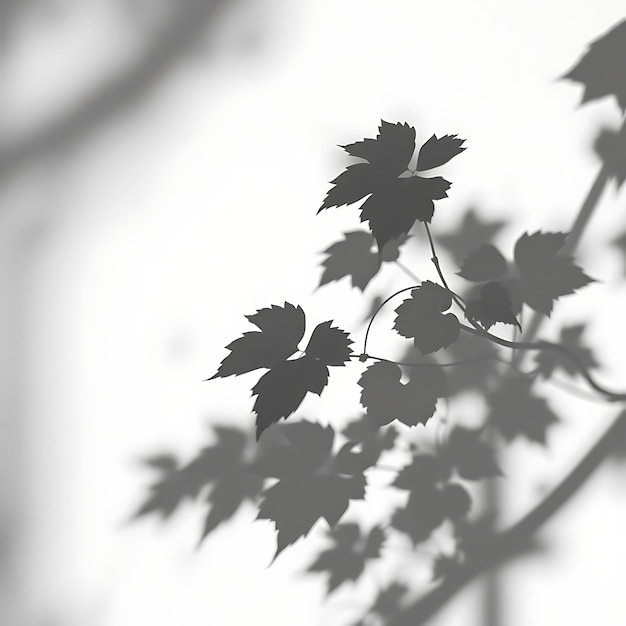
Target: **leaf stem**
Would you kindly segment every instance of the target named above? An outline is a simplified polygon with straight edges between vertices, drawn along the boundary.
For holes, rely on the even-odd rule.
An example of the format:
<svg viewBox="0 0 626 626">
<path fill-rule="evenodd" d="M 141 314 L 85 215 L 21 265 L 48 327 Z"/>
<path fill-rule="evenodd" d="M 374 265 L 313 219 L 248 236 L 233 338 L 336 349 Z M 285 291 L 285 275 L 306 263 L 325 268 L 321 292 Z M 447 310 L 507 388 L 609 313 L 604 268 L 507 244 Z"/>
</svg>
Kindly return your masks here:
<svg viewBox="0 0 626 626">
<path fill-rule="evenodd" d="M 375 318 L 382 309 L 386 303 L 396 296 L 407 291 L 415 289 L 420 285 L 414 285 L 400 290 L 387 297 L 378 307 L 372 316 L 368 324 L 365 335 L 364 342 L 363 350 L 363 354 L 367 355 L 367 343 L 370 330 Z"/>
<path fill-rule="evenodd" d="M 443 286 L 451 295 L 458 307 L 466 314 L 466 310 L 464 305 L 461 301 L 461 298 L 454 292 L 450 289 L 441 269 L 439 260 L 436 251 L 428 223 L 423 221 L 432 253 L 431 261 L 433 262 Z"/>
<path fill-rule="evenodd" d="M 489 359 L 498 359 L 498 354 L 494 352 L 469 359 L 460 361 L 443 363 L 416 363 L 402 362 L 375 356 L 374 355 L 366 354 L 358 355 L 358 359 L 366 358 L 398 365 L 412 367 L 451 367 L 453 366 L 470 364 Z"/>
<path fill-rule="evenodd" d="M 607 389 L 596 382 L 587 369 L 578 357 L 564 346 L 546 341 L 528 342 L 516 342 L 507 340 L 496 336 L 482 329 L 472 328 L 460 323 L 461 330 L 480 337 L 486 338 L 499 345 L 513 349 L 526 351 L 531 350 L 545 351 L 548 350 L 558 352 L 568 357 L 576 366 L 582 376 L 586 379 L 590 386 L 608 399 L 615 402 L 626 401 L 626 392 L 614 392 Z"/>
</svg>

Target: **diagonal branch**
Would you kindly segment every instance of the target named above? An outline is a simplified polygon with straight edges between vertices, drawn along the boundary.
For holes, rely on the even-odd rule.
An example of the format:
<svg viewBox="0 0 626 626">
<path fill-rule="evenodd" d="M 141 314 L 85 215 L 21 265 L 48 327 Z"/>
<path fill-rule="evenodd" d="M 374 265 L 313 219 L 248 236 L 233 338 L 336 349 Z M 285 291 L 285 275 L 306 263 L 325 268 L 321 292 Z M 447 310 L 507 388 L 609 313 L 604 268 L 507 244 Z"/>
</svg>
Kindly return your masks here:
<svg viewBox="0 0 626 626">
<path fill-rule="evenodd" d="M 626 436 L 626 412 L 622 412 L 570 473 L 534 508 L 520 520 L 506 531 L 494 534 L 490 540 L 480 544 L 480 551 L 468 554 L 467 560 L 448 576 L 435 588 L 404 609 L 389 621 L 388 626 L 418 626 L 431 617 L 472 580 L 493 567 L 513 558 L 523 550 L 536 532 L 557 513 L 584 484 L 613 449 L 615 441 Z"/>
</svg>

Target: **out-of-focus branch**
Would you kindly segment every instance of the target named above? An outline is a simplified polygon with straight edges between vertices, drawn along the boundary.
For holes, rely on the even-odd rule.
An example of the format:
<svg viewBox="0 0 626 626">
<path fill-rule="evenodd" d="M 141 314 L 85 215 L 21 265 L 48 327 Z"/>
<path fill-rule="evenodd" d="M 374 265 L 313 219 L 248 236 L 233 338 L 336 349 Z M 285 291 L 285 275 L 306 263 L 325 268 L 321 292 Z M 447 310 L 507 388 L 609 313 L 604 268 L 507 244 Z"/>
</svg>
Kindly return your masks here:
<svg viewBox="0 0 626 626">
<path fill-rule="evenodd" d="M 207 26 L 222 10 L 232 7 L 233 3 L 226 0 L 176 0 L 169 22 L 161 28 L 158 34 L 136 61 L 114 76 L 102 82 L 77 103 L 69 107 L 64 113 L 30 136 L 0 148 L 0 184 L 7 178 L 26 164 L 51 154 L 74 143 L 144 96 L 199 38 L 205 34 Z"/>
<path fill-rule="evenodd" d="M 573 469 L 542 501 L 520 520 L 506 531 L 494 534 L 491 539 L 481 542 L 474 551 L 468 553 L 466 561 L 449 574 L 439 585 L 394 616 L 389 622 L 388 626 L 416 626 L 424 623 L 440 609 L 468 583 L 476 577 L 497 565 L 501 564 L 523 552 L 534 534 L 559 511 L 580 488 L 601 464 L 614 447 L 615 441 L 626 436 L 626 412 L 622 412 L 577 465 Z"/>
</svg>

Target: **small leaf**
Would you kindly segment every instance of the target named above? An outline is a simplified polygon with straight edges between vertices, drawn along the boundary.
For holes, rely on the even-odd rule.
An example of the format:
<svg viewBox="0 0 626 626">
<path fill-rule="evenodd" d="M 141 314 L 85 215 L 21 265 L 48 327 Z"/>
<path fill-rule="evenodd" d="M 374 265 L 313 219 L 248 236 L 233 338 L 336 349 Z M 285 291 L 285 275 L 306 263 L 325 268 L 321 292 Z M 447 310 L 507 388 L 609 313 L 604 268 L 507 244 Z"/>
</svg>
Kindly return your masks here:
<svg viewBox="0 0 626 626">
<path fill-rule="evenodd" d="M 466 149 L 462 145 L 465 140 L 457 138 L 457 135 L 444 135 L 438 139 L 434 133 L 431 138 L 423 144 L 419 152 L 416 169 L 420 171 L 428 170 L 443 165 Z"/>
<path fill-rule="evenodd" d="M 409 426 L 414 426 L 420 423 L 425 424 L 434 414 L 438 398 L 446 394 L 445 380 L 440 368 L 419 368 L 419 373 L 413 371 L 407 384 L 400 383 L 402 372 L 398 366 L 392 363 L 381 362 L 371 365 L 365 371 L 357 383 L 362 387 L 361 403 L 374 423 L 380 426 L 388 424 L 395 419 Z"/>
<path fill-rule="evenodd" d="M 457 274 L 467 280 L 475 282 L 481 282 L 490 281 L 500 277 L 507 273 L 507 263 L 505 259 L 495 246 L 486 243 L 468 256 L 461 269 Z"/>
<path fill-rule="evenodd" d="M 257 396 L 253 409 L 257 416 L 256 422 L 257 428 L 257 440 L 266 428 L 280 419 L 285 418 L 295 412 L 306 396 L 307 392 L 312 392 L 320 396 L 328 381 L 328 368 L 318 360 L 308 356 L 281 363 L 262 376 L 252 390 L 252 394 Z"/>
<path fill-rule="evenodd" d="M 267 519 L 274 522 L 277 530 L 277 547 L 276 556 L 299 538 L 307 535 L 318 520 L 323 517 L 332 529 L 345 512 L 351 499 L 362 499 L 365 494 L 365 478 L 362 473 L 348 474 L 339 473 L 334 465 L 336 457 L 332 452 L 334 433 L 332 428 L 306 421 L 282 426 L 288 434 L 290 454 L 282 456 L 276 468 L 280 477 L 278 482 L 264 492 L 257 519 Z"/>
<path fill-rule="evenodd" d="M 485 284 L 480 287 L 478 295 L 468 301 L 466 309 L 466 314 L 469 319 L 474 319 L 479 322 L 487 330 L 497 322 L 514 325 L 521 331 L 521 326 L 517 320 L 513 311 L 511 301 L 511 295 L 507 289 L 499 282 L 494 281 Z"/>
<path fill-rule="evenodd" d="M 384 531 L 376 525 L 366 536 L 362 534 L 357 523 L 345 523 L 337 525 L 330 533 L 334 545 L 320 553 L 315 561 L 309 566 L 308 571 L 313 572 L 328 572 L 330 576 L 328 582 L 328 594 L 332 592 L 345 582 L 357 580 L 363 572 L 367 561 L 378 558 L 385 539 Z"/>
<path fill-rule="evenodd" d="M 463 219 L 457 227 L 446 233 L 436 235 L 437 243 L 448 251 L 457 265 L 461 265 L 464 260 L 479 247 L 485 244 L 491 244 L 496 236 L 507 223 L 502 221 L 487 221 L 472 207 L 463 215 Z"/>
<path fill-rule="evenodd" d="M 348 346 L 354 342 L 348 338 L 348 333 L 336 327 L 331 327 L 332 321 L 327 321 L 317 325 L 312 334 L 308 344 L 305 350 L 306 355 L 310 357 L 318 360 L 325 365 L 332 366 L 342 366 L 349 361 L 352 351 Z"/>
<path fill-rule="evenodd" d="M 516 377 L 512 376 L 502 381 L 499 388 L 489 395 L 488 400 L 490 411 L 487 419 L 499 432 L 505 440 L 511 441 L 517 438 L 524 438 L 546 446 L 546 436 L 548 428 L 560 421 L 558 417 L 543 398 L 535 394 L 532 390 L 533 381 L 520 376 Z"/>
<path fill-rule="evenodd" d="M 499 476 L 501 472 L 496 461 L 494 450 L 485 442 L 480 439 L 482 431 L 456 426 L 451 432 L 441 452 L 441 459 L 456 470 L 461 478 L 472 481 Z"/>
<path fill-rule="evenodd" d="M 415 346 L 424 355 L 447 347 L 458 339 L 460 332 L 460 325 L 457 317 L 451 313 L 443 314 L 452 304 L 452 298 L 446 290 L 427 280 L 411 292 L 411 298 L 404 301 L 396 310 L 397 316 L 395 321 L 394 328 L 399 334 L 405 337 L 414 339 Z"/>
<path fill-rule="evenodd" d="M 559 232 L 551 233 L 543 233 L 539 231 L 531 235 L 524 233 L 516 243 L 514 253 L 515 261 L 521 273 L 520 286 L 522 297 L 525 303 L 538 312 L 549 316 L 552 310 L 554 301 L 562 296 L 572 294 L 575 290 L 584 286 L 593 281 L 580 267 L 574 264 L 571 256 L 560 255 L 559 251 L 565 243 L 568 234 Z"/>
</svg>

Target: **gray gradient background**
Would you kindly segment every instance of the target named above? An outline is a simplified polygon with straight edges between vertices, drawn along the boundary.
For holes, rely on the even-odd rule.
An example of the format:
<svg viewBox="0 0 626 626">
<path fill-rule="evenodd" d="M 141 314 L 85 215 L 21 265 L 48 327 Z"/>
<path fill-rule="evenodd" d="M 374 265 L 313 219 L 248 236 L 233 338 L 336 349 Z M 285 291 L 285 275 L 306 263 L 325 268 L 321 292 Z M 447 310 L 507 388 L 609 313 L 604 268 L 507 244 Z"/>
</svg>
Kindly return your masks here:
<svg viewBox="0 0 626 626">
<path fill-rule="evenodd" d="M 380 119 L 410 122 L 423 140 L 433 133 L 459 133 L 468 147 L 445 171 L 453 186 L 432 227 L 451 230 L 471 204 L 487 215 L 511 217 L 514 223 L 501 240 L 506 253 L 521 230 L 567 230 L 599 167 L 589 147 L 600 124 L 618 126 L 616 107 L 606 100 L 578 109 L 582 88 L 558 80 L 591 42 L 624 16 L 624 2 L 534 0 L 517 4 L 496 1 L 240 0 L 235 2 L 84 0 L 0 3 L 0 258 L 2 399 L 0 451 L 3 489 L 1 623 L 14 626 L 188 626 L 258 624 L 311 626 L 340 624 L 366 606 L 377 582 L 390 580 L 400 567 L 417 586 L 429 573 L 393 557 L 324 605 L 324 579 L 297 575 L 321 542 L 319 533 L 295 545 L 267 570 L 275 548 L 274 530 L 248 506 L 195 551 L 202 511 L 188 505 L 165 527 L 153 519 L 127 525 L 149 482 L 136 460 L 164 448 L 189 456 L 206 441 L 207 423 L 252 422 L 249 379 L 205 382 L 225 354 L 223 346 L 245 328 L 243 315 L 284 300 L 302 305 L 311 321 L 333 318 L 341 328 L 358 330 L 367 303 L 344 282 L 313 292 L 320 275 L 318 252 L 359 223 L 353 207 L 314 213 L 344 162 L 336 145 L 373 135 Z M 605 626 L 624 625 L 623 574 L 626 501 L 623 472 L 600 471 L 581 494 L 542 534 L 551 549 L 547 555 L 524 558 L 502 572 L 506 626 L 601 623 Z M 553 322 L 591 319 L 589 337 L 602 356 L 604 382 L 618 388 L 625 375 L 623 320 L 626 312 L 619 254 L 605 245 L 624 225 L 624 195 L 609 187 L 579 248 L 578 260 L 590 275 L 604 281 L 559 304 Z M 616 410 L 573 399 L 554 389 L 553 404 L 566 410 L 567 423 L 551 434 L 549 450 L 515 445 L 507 459 L 505 518 L 512 521 L 566 470 Z M 359 365 L 336 371 L 322 397 L 307 398 L 300 413 L 334 424 L 357 411 Z M 432 621 L 443 626 L 481 625 L 481 591 L 477 582 Z M 433 278 L 426 255 L 405 260 L 418 274 Z M 386 335 L 379 325 L 371 352 L 389 354 Z M 386 267 L 379 284 L 389 288 L 399 276 Z M 377 513 L 361 506 L 358 513 L 375 520 Z M 384 506 L 385 493 L 374 497 L 372 507 Z"/>
</svg>

